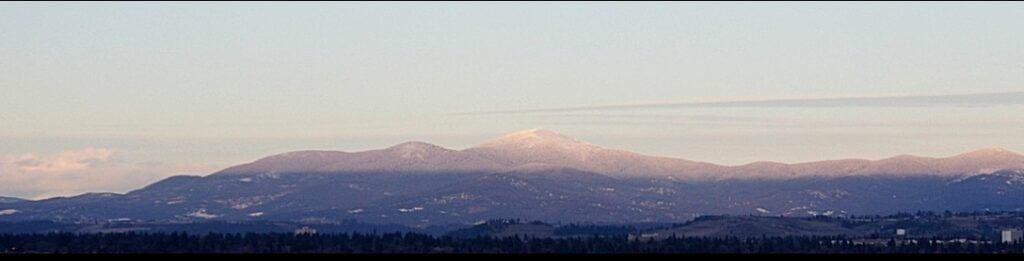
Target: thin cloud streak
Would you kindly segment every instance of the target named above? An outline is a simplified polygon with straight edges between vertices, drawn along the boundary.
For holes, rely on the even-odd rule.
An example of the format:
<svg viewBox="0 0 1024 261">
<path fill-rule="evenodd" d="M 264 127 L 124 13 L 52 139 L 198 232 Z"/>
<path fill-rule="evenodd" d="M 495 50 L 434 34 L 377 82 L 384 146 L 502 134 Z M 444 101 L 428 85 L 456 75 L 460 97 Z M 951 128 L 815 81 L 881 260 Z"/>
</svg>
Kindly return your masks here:
<svg viewBox="0 0 1024 261">
<path fill-rule="evenodd" d="M 546 126 L 569 125 L 650 126 L 677 126 L 682 125 L 696 127 L 742 126 L 763 128 L 768 127 L 798 127 L 802 128 L 831 127 L 859 128 L 863 127 L 922 128 L 962 128 L 976 126 L 998 126 L 1006 124 L 1011 126 L 998 129 L 1006 130 L 1007 128 L 1021 129 L 1017 126 L 1024 126 L 1024 120 L 1017 119 L 1009 121 L 1002 119 L 988 119 L 984 118 L 950 121 L 940 121 L 909 119 L 893 120 L 876 120 L 855 118 L 851 119 L 832 118 L 828 119 L 809 119 L 778 117 L 752 117 L 717 115 L 681 115 L 632 113 L 628 114 L 590 113 L 574 114 L 512 114 L 498 116 L 504 118 L 527 118 Z"/>
<path fill-rule="evenodd" d="M 513 114 L 547 113 L 593 111 L 610 111 L 650 109 L 699 108 L 725 108 L 729 107 L 742 108 L 767 108 L 771 107 L 786 108 L 819 108 L 842 107 L 919 107 L 952 106 L 981 107 L 999 105 L 1015 105 L 1024 104 L 1024 92 L 1003 92 L 999 93 L 957 94 L 949 95 L 911 96 L 844 97 L 822 98 L 776 99 L 700 102 L 655 103 L 618 105 L 590 106 L 494 111 L 463 113 L 455 115 L 480 115 Z"/>
</svg>

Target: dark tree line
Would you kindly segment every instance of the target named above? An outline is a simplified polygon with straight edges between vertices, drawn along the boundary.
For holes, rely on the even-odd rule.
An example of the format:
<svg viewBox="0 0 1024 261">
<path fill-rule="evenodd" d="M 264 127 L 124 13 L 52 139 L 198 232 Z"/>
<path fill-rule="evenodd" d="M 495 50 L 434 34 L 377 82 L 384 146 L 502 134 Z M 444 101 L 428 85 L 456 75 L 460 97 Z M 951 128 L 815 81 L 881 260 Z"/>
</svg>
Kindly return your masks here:
<svg viewBox="0 0 1024 261">
<path fill-rule="evenodd" d="M 932 244 L 925 240 L 920 243 L 898 243 L 894 240 L 886 243 L 873 245 L 858 245 L 847 239 L 836 237 L 688 238 L 669 238 L 661 240 L 631 240 L 626 236 L 578 237 L 572 238 L 502 238 L 480 237 L 470 238 L 440 237 L 411 233 L 365 234 L 328 234 L 298 235 L 283 233 L 224 234 L 214 233 L 201 235 L 178 233 L 117 233 L 95 234 L 51 233 L 47 234 L 0 234 L 0 253 L 1013 253 L 1024 254 L 1024 245 L 992 244 Z"/>
</svg>

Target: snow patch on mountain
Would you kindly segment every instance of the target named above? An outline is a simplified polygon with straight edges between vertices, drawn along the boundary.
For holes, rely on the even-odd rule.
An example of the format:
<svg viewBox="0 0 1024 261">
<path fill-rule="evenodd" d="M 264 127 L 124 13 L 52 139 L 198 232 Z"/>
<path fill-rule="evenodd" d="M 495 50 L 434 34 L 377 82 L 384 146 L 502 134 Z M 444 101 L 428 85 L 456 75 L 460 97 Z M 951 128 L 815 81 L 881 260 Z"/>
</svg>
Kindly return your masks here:
<svg viewBox="0 0 1024 261">
<path fill-rule="evenodd" d="M 357 184 L 350 183 L 346 186 L 350 189 L 360 191 L 366 190 L 368 189 Z"/>
<path fill-rule="evenodd" d="M 397 210 L 404 213 L 419 211 L 425 210 L 424 209 L 424 208 L 420 206 L 416 206 L 418 207 L 408 208 L 401 208 Z"/>
<path fill-rule="evenodd" d="M 187 214 L 186 215 L 186 216 L 205 219 L 211 219 L 219 217 L 219 215 L 218 215 L 207 213 L 207 209 L 201 208 L 199 209 L 194 211 Z"/>
<path fill-rule="evenodd" d="M 662 195 L 667 195 L 676 194 L 677 192 L 676 190 L 671 188 L 657 187 L 650 187 L 646 188 L 641 188 L 640 191 L 653 193 L 655 194 Z"/>
<path fill-rule="evenodd" d="M 600 149 L 596 145 L 585 143 L 574 138 L 569 137 L 553 131 L 541 129 L 529 129 L 508 134 L 476 146 L 477 147 L 515 147 L 524 148 L 547 147 L 555 146 L 564 148 L 581 149 L 587 148 L 592 149 Z"/>
</svg>

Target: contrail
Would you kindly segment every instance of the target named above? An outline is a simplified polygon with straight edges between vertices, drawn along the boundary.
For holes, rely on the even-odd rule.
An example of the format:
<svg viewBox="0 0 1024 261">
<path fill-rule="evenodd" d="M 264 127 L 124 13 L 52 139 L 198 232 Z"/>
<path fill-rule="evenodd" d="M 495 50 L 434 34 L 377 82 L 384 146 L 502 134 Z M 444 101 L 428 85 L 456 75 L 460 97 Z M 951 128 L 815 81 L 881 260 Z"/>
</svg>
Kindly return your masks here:
<svg viewBox="0 0 1024 261">
<path fill-rule="evenodd" d="M 958 94 L 946 95 L 894 96 L 856 97 L 803 98 L 789 99 L 740 100 L 730 101 L 655 103 L 587 106 L 491 111 L 459 113 L 453 115 L 482 115 L 505 114 L 550 113 L 557 112 L 602 111 L 650 109 L 685 108 L 738 107 L 802 107 L 815 108 L 838 107 L 916 107 L 939 106 L 960 106 L 977 107 L 999 105 L 1009 105 L 1024 104 L 1024 92 L 1001 92 L 995 93 Z"/>
</svg>

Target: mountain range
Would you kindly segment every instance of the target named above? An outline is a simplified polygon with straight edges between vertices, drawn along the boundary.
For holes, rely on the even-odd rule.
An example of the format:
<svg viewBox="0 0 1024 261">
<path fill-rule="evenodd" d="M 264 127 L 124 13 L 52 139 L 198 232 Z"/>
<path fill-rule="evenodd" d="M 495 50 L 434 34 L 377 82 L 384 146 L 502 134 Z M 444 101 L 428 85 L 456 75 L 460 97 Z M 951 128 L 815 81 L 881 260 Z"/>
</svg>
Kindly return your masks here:
<svg viewBox="0 0 1024 261">
<path fill-rule="evenodd" d="M 463 150 L 454 150 L 423 142 L 407 142 L 384 149 L 351 153 L 335 151 L 297 151 L 267 157 L 252 163 L 240 165 L 220 171 L 215 175 L 244 175 L 274 173 L 334 173 L 376 171 L 438 172 L 467 171 L 495 172 L 566 167 L 616 177 L 667 177 L 690 180 L 759 179 L 781 179 L 805 177 L 828 177 L 890 175 L 911 176 L 954 176 L 976 174 L 999 170 L 1024 168 L 1024 156 L 996 147 L 986 148 L 945 158 L 936 158 L 902 155 L 880 160 L 849 159 L 790 164 L 763 161 L 737 166 L 728 166 L 675 158 L 651 156 L 621 150 L 605 148 L 571 138 L 549 130 L 531 129 L 509 134 Z"/>
<path fill-rule="evenodd" d="M 202 176 L 175 176 L 124 194 L 95 193 L 33 201 L 0 200 L 0 221 L 45 220 L 63 222 L 89 222 L 119 220 L 161 222 L 242 221 L 282 221 L 308 223 L 338 223 L 353 220 L 372 223 L 390 223 L 418 227 L 454 224 L 470 224 L 494 218 L 521 218 L 530 220 L 607 223 L 678 222 L 709 214 L 741 214 L 798 216 L 887 214 L 903 211 L 991 211 L 1024 209 L 1024 157 L 1004 149 L 987 148 L 943 158 L 902 155 L 879 160 L 847 159 L 792 164 L 761 162 L 732 166 L 665 157 L 651 156 L 593 145 L 549 130 L 531 129 L 506 135 L 463 150 L 454 150 L 422 142 L 407 142 L 383 149 L 358 152 L 324 151 L 296 151 L 271 156 Z"/>
</svg>

